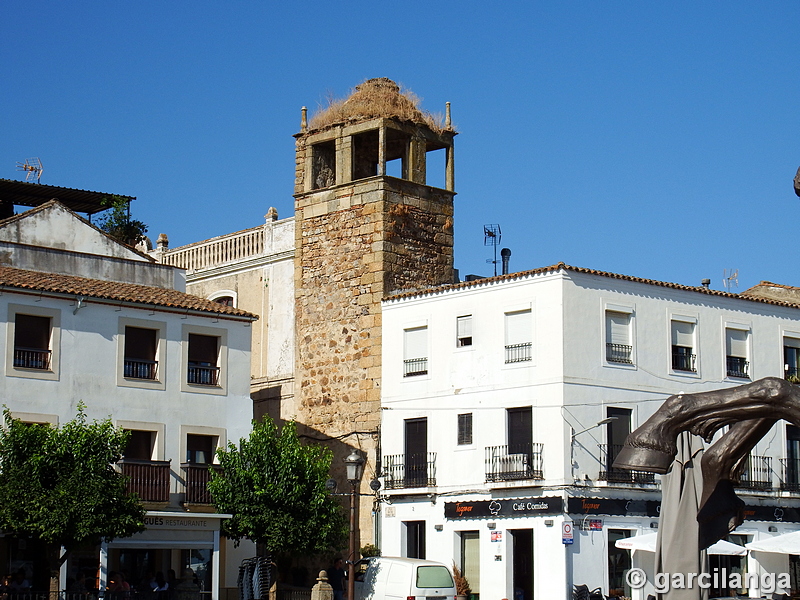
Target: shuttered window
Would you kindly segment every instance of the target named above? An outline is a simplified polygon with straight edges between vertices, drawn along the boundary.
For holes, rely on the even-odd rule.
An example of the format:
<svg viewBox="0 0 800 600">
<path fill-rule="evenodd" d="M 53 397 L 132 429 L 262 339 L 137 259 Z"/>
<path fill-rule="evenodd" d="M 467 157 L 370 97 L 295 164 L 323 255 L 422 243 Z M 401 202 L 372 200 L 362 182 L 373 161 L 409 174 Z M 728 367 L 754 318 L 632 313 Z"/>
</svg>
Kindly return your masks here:
<svg viewBox="0 0 800 600">
<path fill-rule="evenodd" d="M 689 348 L 694 348 L 694 331 L 695 325 L 692 323 L 680 321 L 672 321 L 672 345 Z"/>
<path fill-rule="evenodd" d="M 607 343 L 630 346 L 630 314 L 613 311 L 606 311 L 606 335 Z"/>
<path fill-rule="evenodd" d="M 748 332 L 743 330 L 731 329 L 726 329 L 726 355 L 732 357 L 747 358 L 748 355 L 747 350 Z"/>
<path fill-rule="evenodd" d="M 457 317 L 457 346 L 459 347 L 472 346 L 472 315 L 466 315 Z"/>
<path fill-rule="evenodd" d="M 427 357 L 427 326 L 404 330 L 404 359 L 408 360 L 413 359 L 423 358 Z"/>
<path fill-rule="evenodd" d="M 530 309 L 521 311 L 511 312 L 505 314 L 505 334 L 506 346 L 521 344 L 530 344 L 532 339 L 531 330 L 532 321 Z"/>
<path fill-rule="evenodd" d="M 472 413 L 458 414 L 458 445 L 468 445 L 472 444 Z"/>
</svg>

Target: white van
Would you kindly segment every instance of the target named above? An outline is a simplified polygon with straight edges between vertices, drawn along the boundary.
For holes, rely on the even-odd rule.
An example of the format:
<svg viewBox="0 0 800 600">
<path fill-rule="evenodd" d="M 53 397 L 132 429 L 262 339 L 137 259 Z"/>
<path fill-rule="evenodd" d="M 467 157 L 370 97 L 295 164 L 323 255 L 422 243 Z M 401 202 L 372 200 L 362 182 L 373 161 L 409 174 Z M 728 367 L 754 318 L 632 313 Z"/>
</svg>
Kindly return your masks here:
<svg viewBox="0 0 800 600">
<path fill-rule="evenodd" d="M 355 566 L 355 600 L 455 600 L 456 591 L 454 578 L 449 567 L 439 562 L 416 559 L 388 557 L 373 557 L 358 562 Z"/>
</svg>

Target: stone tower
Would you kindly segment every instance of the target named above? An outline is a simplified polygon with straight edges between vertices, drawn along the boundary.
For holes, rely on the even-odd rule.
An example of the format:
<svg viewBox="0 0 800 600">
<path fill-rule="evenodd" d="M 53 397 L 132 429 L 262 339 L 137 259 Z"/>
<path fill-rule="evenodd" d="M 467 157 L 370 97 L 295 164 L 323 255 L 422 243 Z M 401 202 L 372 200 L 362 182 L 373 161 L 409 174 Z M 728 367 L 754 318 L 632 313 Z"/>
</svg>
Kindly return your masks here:
<svg viewBox="0 0 800 600">
<path fill-rule="evenodd" d="M 295 220 L 296 251 L 295 258 L 296 361 L 295 382 L 296 418 L 310 437 L 329 441 L 334 453 L 334 475 L 342 490 L 344 480 L 342 459 L 355 447 L 367 458 L 362 482 L 362 493 L 370 493 L 369 482 L 379 474 L 379 449 L 381 357 L 381 298 L 399 291 L 423 288 L 453 282 L 453 212 L 454 184 L 453 141 L 455 133 L 449 123 L 449 108 L 444 124 L 420 110 L 413 95 L 402 93 L 395 82 L 382 77 L 361 83 L 346 100 L 333 104 L 307 122 L 304 108 L 301 132 L 296 135 Z M 444 152 L 445 189 L 426 185 L 426 155 L 437 150 Z M 363 499 L 360 511 L 361 544 L 372 543 L 372 503 Z"/>
</svg>

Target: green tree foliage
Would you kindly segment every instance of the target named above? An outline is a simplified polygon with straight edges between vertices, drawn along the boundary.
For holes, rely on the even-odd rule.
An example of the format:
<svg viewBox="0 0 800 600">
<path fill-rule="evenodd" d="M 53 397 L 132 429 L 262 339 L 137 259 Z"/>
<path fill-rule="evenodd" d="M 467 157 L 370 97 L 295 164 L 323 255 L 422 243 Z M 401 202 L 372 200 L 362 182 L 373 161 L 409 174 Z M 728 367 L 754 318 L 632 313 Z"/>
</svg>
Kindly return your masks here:
<svg viewBox="0 0 800 600">
<path fill-rule="evenodd" d="M 144 511 L 137 496 L 129 494 L 126 489 L 127 478 L 112 467 L 120 458 L 127 443 L 128 433 L 114 427 L 110 419 L 88 422 L 84 405 L 80 403 L 76 418 L 58 427 L 26 424 L 12 417 L 8 408 L 4 410 L 5 428 L 0 428 L 0 527 L 5 533 L 32 537 L 46 543 L 51 591 L 58 583 L 58 570 L 73 549 L 83 544 L 129 536 L 144 530 Z"/>
<path fill-rule="evenodd" d="M 218 450 L 219 461 L 224 472 L 220 475 L 213 472 L 209 488 L 218 512 L 233 514 L 232 518 L 223 522 L 223 529 L 229 537 L 239 540 L 243 537 L 264 545 L 271 554 L 284 553 L 291 555 L 316 554 L 341 548 L 347 534 L 347 525 L 340 505 L 325 487 L 333 456 L 329 449 L 316 445 L 302 445 L 294 422 L 288 422 L 280 430 L 268 416 L 262 422 L 255 422 L 249 438 L 240 440 L 238 448 L 230 442 L 228 448 Z"/>
<path fill-rule="evenodd" d="M 102 205 L 108 207 L 99 218 L 96 224 L 102 230 L 120 242 L 133 246 L 144 239 L 149 227 L 141 221 L 131 219 L 129 211 L 129 200 L 119 196 L 112 196 L 101 201 Z"/>
</svg>

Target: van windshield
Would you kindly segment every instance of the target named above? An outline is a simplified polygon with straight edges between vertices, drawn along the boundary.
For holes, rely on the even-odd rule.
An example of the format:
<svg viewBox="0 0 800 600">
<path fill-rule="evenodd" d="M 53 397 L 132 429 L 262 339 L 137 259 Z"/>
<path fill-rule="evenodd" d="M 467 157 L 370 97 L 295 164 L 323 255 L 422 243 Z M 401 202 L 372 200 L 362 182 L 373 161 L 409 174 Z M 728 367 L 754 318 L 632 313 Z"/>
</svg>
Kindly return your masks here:
<svg viewBox="0 0 800 600">
<path fill-rule="evenodd" d="M 446 566 L 431 565 L 429 566 L 421 566 L 417 567 L 417 576 L 416 587 L 421 588 L 443 588 L 454 587 L 454 583 L 451 575 Z"/>
</svg>

